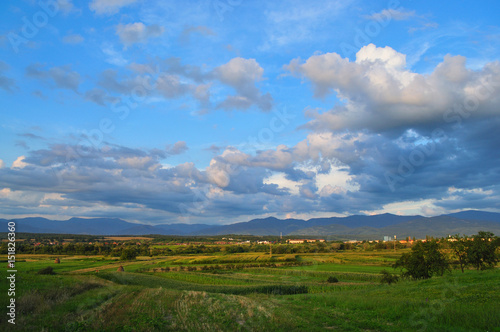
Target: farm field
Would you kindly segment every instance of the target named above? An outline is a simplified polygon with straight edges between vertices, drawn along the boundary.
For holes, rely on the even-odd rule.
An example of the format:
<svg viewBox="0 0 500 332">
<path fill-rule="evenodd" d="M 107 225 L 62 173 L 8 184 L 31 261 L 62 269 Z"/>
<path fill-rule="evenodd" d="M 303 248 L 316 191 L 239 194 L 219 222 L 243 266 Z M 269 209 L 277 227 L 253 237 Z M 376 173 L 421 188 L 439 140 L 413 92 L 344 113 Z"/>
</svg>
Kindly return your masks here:
<svg viewBox="0 0 500 332">
<path fill-rule="evenodd" d="M 397 273 L 390 266 L 406 249 L 395 252 L 387 250 L 365 252 L 349 251 L 334 253 L 277 254 L 272 256 L 264 253 L 212 254 L 194 254 L 153 257 L 139 256 L 136 260 L 127 261 L 101 256 L 37 255 L 18 255 L 16 289 L 16 330 L 74 331 L 249 331 L 316 331 L 328 329 L 344 331 L 500 331 L 500 269 L 483 271 L 467 270 L 463 273 L 456 270 L 444 276 L 420 281 L 403 281 L 390 285 L 380 283 L 380 271 L 384 269 Z M 55 274 L 46 276 L 37 272 L 51 266 Z M 6 315 L 1 315 L 1 327 L 6 328 Z M 2 283 L 1 294 L 7 294 L 6 283 Z M 339 282 L 327 282 L 329 277 L 336 277 Z M 120 265 L 124 268 L 123 272 L 116 271 Z M 61 264 L 53 263 L 57 256 Z M 4 269 L 2 279 L 6 278 Z"/>
</svg>

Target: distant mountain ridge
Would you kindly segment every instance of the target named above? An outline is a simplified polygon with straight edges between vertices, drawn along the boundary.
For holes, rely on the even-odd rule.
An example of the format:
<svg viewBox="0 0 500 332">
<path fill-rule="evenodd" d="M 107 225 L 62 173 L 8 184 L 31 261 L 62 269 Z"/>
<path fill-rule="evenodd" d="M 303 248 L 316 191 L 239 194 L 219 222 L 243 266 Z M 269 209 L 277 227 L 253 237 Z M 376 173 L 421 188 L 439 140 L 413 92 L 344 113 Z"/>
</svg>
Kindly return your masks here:
<svg viewBox="0 0 500 332">
<path fill-rule="evenodd" d="M 423 217 L 392 225 L 378 228 L 370 227 L 346 228 L 345 226 L 333 224 L 322 227 L 312 227 L 299 230 L 289 235 L 316 236 L 321 236 L 325 237 L 334 236 L 341 238 L 359 239 L 359 240 L 381 238 L 385 236 L 392 236 L 396 235 L 398 239 L 405 239 L 406 237 L 425 238 L 425 236 L 442 237 L 457 234 L 465 234 L 470 235 L 478 233 L 480 231 L 489 231 L 500 236 L 500 222 L 491 221 L 469 220 L 456 218 L 445 215 L 427 218 Z"/>
<path fill-rule="evenodd" d="M 471 210 L 428 218 L 417 215 L 413 216 L 400 216 L 386 213 L 378 215 L 356 215 L 344 217 L 314 218 L 308 220 L 296 219 L 280 219 L 273 217 L 263 218 L 226 225 L 190 224 L 171 224 L 149 225 L 133 223 L 117 218 L 73 218 L 63 221 L 46 219 L 41 217 L 16 219 L 16 231 L 30 233 L 80 234 L 99 235 L 145 235 L 150 234 L 173 235 L 220 235 L 229 234 L 252 235 L 285 235 L 308 236 L 342 239 L 373 239 L 396 235 L 400 240 L 408 236 L 421 238 L 427 235 L 438 237 L 456 233 L 465 234 L 474 234 L 481 230 L 490 231 L 496 234 L 500 234 L 500 213 Z M 10 220 L 0 219 L 0 223 L 7 232 L 6 223 Z"/>
<path fill-rule="evenodd" d="M 203 224 L 179 224 L 149 225 L 133 223 L 117 218 L 72 218 L 68 220 L 51 220 L 39 217 L 31 218 L 13 219 L 16 223 L 16 232 L 37 233 L 72 234 L 107 235 L 143 235 L 147 234 L 182 235 L 186 235 L 212 226 Z M 0 224 L 9 222 L 11 220 L 0 219 Z"/>
</svg>

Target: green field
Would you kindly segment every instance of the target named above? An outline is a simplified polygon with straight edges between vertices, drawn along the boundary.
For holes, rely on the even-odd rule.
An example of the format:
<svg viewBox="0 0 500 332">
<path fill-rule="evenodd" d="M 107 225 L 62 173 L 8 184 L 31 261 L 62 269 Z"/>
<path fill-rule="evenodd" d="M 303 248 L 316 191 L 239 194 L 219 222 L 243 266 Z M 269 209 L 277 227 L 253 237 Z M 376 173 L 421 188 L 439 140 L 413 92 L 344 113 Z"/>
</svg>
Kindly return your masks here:
<svg viewBox="0 0 500 332">
<path fill-rule="evenodd" d="M 500 269 L 483 271 L 467 270 L 464 274 L 456 270 L 444 276 L 420 281 L 404 281 L 391 285 L 380 284 L 380 271 L 385 268 L 395 273 L 390 266 L 402 252 L 383 251 L 377 252 L 345 252 L 271 256 L 261 253 L 183 255 L 158 257 L 141 257 L 129 262 L 103 256 L 60 256 L 61 264 L 54 264 L 55 255 L 18 255 L 16 289 L 16 329 L 22 331 L 32 330 L 39 331 L 201 331 L 316 331 L 328 329 L 344 331 L 500 331 Z M 53 267 L 55 275 L 41 275 L 36 272 L 49 266 Z M 3 329 L 13 330 L 3 313 L 0 320 Z M 340 282 L 327 283 L 329 276 L 335 276 Z M 7 294 L 6 283 L 2 283 L 2 293 Z M 2 307 L 7 304 L 6 297 L 2 296 Z M 124 267 L 124 272 L 116 272 L 119 265 Z M 4 268 L 2 278 L 6 277 Z"/>
</svg>

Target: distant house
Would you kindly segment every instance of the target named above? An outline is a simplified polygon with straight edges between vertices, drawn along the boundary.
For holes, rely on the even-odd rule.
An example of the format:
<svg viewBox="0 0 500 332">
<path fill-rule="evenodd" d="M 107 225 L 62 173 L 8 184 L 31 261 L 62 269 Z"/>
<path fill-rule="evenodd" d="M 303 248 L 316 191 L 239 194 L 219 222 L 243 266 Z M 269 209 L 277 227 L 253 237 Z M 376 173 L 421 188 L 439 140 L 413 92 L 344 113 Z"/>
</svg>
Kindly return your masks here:
<svg viewBox="0 0 500 332">
<path fill-rule="evenodd" d="M 298 244 L 306 242 L 325 242 L 325 240 L 323 239 L 289 239 L 288 238 L 287 243 L 292 244 Z"/>
</svg>

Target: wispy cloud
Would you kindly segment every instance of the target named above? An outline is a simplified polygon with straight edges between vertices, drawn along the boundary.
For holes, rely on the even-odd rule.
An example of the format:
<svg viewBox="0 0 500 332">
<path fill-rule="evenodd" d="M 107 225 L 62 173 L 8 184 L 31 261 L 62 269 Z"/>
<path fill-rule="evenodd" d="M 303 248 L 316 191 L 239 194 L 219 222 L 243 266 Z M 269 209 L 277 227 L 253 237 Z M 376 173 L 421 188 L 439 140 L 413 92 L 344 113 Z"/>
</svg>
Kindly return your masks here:
<svg viewBox="0 0 500 332">
<path fill-rule="evenodd" d="M 39 63 L 35 63 L 27 67 L 25 71 L 27 77 L 38 79 L 44 81 L 54 83 L 56 88 L 67 89 L 72 90 L 78 93 L 78 88 L 81 81 L 81 77 L 79 73 L 72 70 L 70 65 L 61 66 L 57 67 L 52 67 L 48 69 L 45 69 L 45 66 Z"/>
<path fill-rule="evenodd" d="M 6 90 L 4 91 L 12 92 L 17 89 L 16 82 L 14 79 L 7 76 L 3 74 L 4 72 L 9 70 L 10 66 L 6 63 L 0 60 L 0 88 Z"/>
<path fill-rule="evenodd" d="M 119 37 L 121 42 L 126 46 L 129 46 L 136 43 L 145 43 L 148 39 L 161 36 L 164 32 L 164 28 L 156 24 L 148 26 L 145 25 L 141 22 L 135 22 L 137 23 L 125 24 L 127 25 L 119 24 L 116 28 L 116 32 Z"/>
<path fill-rule="evenodd" d="M 109 15 L 116 14 L 123 7 L 128 6 L 132 4 L 137 2 L 137 0 L 91 0 L 93 1 L 89 4 L 89 8 L 97 14 L 102 15 Z"/>
<path fill-rule="evenodd" d="M 63 37 L 63 42 L 67 44 L 79 44 L 83 42 L 84 40 L 84 39 L 81 35 L 77 34 L 71 34 Z"/>
<path fill-rule="evenodd" d="M 382 21 L 386 21 L 393 20 L 400 21 L 407 20 L 411 18 L 416 16 L 416 12 L 414 10 L 410 11 L 402 9 L 384 9 L 378 13 L 374 13 L 370 15 L 366 15 L 365 18 L 372 20 Z"/>
</svg>

